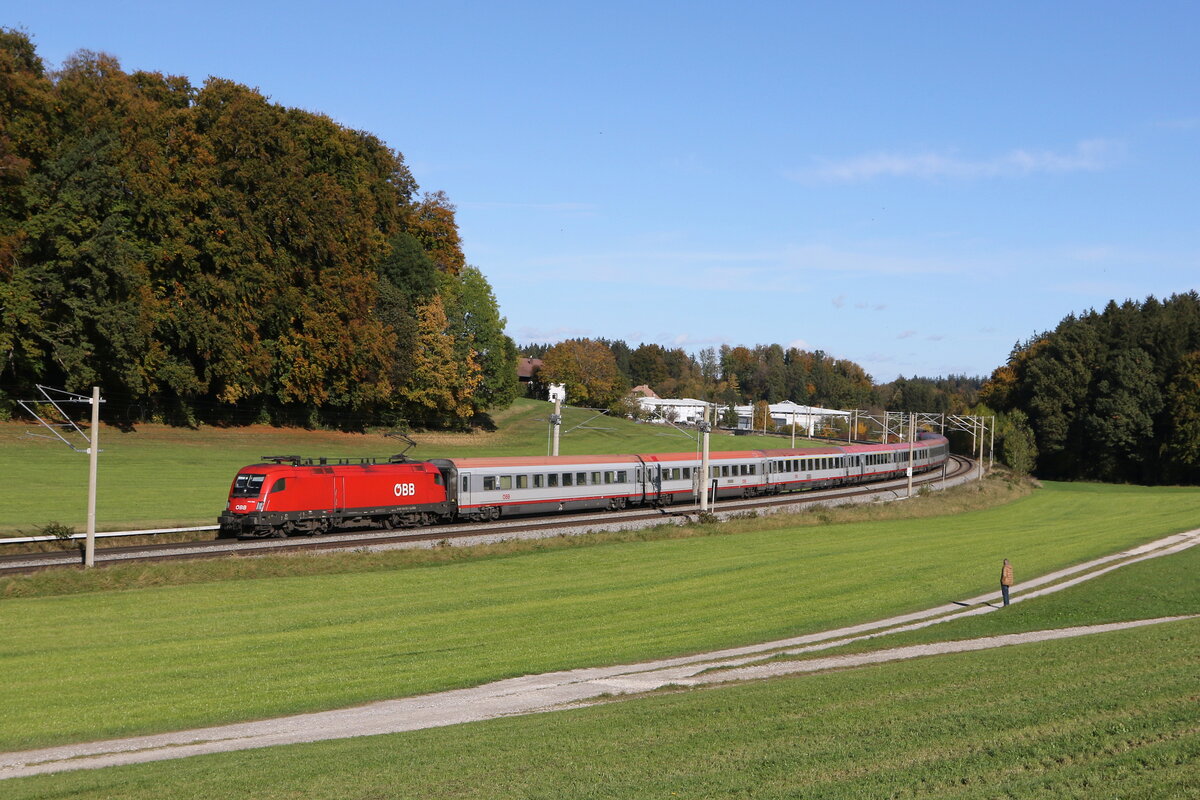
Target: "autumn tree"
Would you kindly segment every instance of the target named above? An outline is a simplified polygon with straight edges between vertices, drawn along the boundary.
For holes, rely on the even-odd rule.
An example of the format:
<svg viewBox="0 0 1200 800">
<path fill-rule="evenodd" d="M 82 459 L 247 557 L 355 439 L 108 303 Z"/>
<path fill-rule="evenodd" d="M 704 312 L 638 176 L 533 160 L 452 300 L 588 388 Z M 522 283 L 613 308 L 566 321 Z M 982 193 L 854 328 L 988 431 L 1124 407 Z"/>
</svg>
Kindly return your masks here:
<svg viewBox="0 0 1200 800">
<path fill-rule="evenodd" d="M 602 343 L 588 339 L 570 339 L 553 346 L 543 355 L 543 364 L 539 372 L 539 380 L 545 384 L 560 383 L 565 385 L 568 401 L 571 405 L 597 407 L 608 407 L 616 402 L 629 388 L 621 378 L 611 350 Z"/>
<path fill-rule="evenodd" d="M 418 309 L 415 351 L 413 355 L 411 380 L 397 392 L 410 406 L 421 423 L 463 422 L 475 413 L 471 401 L 472 394 L 482 379 L 482 373 L 472 354 L 464 361 L 455 353 L 455 341 L 450 332 L 450 328 L 441 297 L 436 295 Z"/>
</svg>

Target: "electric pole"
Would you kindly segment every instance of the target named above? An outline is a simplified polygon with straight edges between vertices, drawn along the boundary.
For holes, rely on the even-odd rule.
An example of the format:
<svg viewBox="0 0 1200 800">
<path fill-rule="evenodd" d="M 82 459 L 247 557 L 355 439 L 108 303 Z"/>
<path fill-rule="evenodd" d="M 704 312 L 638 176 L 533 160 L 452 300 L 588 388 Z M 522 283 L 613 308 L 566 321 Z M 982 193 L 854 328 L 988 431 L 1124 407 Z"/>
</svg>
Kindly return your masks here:
<svg viewBox="0 0 1200 800">
<path fill-rule="evenodd" d="M 709 488 L 710 432 L 712 427 L 709 421 L 710 407 L 706 405 L 703 421 L 699 425 L 702 436 L 701 474 L 697 483 L 700 490 L 700 514 L 707 514 L 709 510 L 709 500 L 708 496 Z"/>
</svg>

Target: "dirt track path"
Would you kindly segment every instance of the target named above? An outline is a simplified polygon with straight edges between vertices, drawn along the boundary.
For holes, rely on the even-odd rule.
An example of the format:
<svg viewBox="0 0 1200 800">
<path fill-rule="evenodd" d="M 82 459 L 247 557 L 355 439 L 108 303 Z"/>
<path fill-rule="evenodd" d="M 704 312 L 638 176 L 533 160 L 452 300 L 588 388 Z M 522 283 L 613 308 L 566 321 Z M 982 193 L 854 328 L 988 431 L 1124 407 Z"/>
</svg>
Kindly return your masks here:
<svg viewBox="0 0 1200 800">
<path fill-rule="evenodd" d="M 762 661 L 781 654 L 798 655 L 888 633 L 928 626 L 964 616 L 995 611 L 995 593 L 885 620 L 751 646 L 638 664 L 574 670 L 521 677 L 475 687 L 336 710 L 177 732 L 0 754 L 0 779 L 55 772 L 173 759 L 194 755 L 431 728 L 506 716 L 544 712 L 590 704 L 615 695 L 635 695 L 670 685 L 698 685 L 757 679 L 1087 635 L 1193 618 L 1200 615 L 1123 622 L 920 645 L 798 661 Z M 1138 561 L 1166 555 L 1200 544 L 1200 528 L 1015 585 L 1014 603 L 1057 591 Z"/>
</svg>

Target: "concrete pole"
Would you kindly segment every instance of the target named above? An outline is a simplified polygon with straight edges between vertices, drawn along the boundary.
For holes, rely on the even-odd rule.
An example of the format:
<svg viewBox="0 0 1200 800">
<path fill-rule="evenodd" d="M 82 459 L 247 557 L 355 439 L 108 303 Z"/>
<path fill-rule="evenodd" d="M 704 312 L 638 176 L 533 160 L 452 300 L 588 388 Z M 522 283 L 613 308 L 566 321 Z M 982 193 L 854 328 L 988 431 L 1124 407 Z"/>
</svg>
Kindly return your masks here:
<svg viewBox="0 0 1200 800">
<path fill-rule="evenodd" d="M 979 471 L 978 480 L 982 480 L 984 476 L 983 458 L 985 433 L 985 425 L 983 417 L 978 417 L 979 432 L 978 441 L 978 451 L 977 455 Z"/>
<path fill-rule="evenodd" d="M 794 408 L 793 407 L 792 413 L 791 436 L 791 446 L 794 450 L 795 446 L 796 415 Z"/>
<path fill-rule="evenodd" d="M 552 431 L 552 456 L 559 456 L 559 451 L 561 420 L 561 397 L 556 393 L 555 398 L 554 411 L 551 417 Z"/>
<path fill-rule="evenodd" d="M 994 466 L 994 444 L 996 424 L 994 415 L 991 418 L 991 429 L 989 449 L 989 472 Z"/>
<path fill-rule="evenodd" d="M 913 474 L 913 459 L 915 448 L 915 415 L 910 412 L 909 429 L 909 451 L 908 466 L 906 471 L 907 477 L 907 490 L 906 497 L 912 498 Z"/>
<path fill-rule="evenodd" d="M 700 492 L 700 510 L 703 515 L 709 512 L 709 500 L 708 495 L 709 487 L 710 435 L 711 425 L 709 421 L 709 410 L 706 406 L 704 420 L 700 427 L 702 434 L 702 446 L 701 473 L 698 485 Z"/>
<path fill-rule="evenodd" d="M 94 567 L 95 559 L 96 496 L 97 488 L 98 451 L 100 391 L 98 386 L 93 388 L 91 403 L 91 433 L 88 451 L 89 455 L 89 486 L 85 556 L 84 563 L 86 567 Z"/>
</svg>

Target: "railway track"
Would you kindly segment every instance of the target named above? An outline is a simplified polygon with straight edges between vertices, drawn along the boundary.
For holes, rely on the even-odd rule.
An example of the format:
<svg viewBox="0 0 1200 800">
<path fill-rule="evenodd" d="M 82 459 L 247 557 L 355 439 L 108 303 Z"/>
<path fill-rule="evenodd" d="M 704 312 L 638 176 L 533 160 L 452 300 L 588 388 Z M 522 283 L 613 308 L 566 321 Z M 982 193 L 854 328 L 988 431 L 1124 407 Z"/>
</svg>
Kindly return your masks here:
<svg viewBox="0 0 1200 800">
<path fill-rule="evenodd" d="M 96 552 L 96 565 L 157 561 L 184 558 L 249 557 L 273 554 L 362 549 L 394 549 L 408 547 L 429 547 L 439 543 L 463 545 L 501 541 L 509 539 L 572 535 L 609 530 L 632 529 L 667 523 L 680 524 L 698 519 L 698 506 L 693 504 L 654 508 L 638 508 L 621 512 L 581 513 L 481 523 L 459 523 L 396 531 L 367 531 L 298 538 L 239 541 L 226 539 L 100 548 Z M 879 499 L 904 499 L 906 478 L 868 484 L 762 497 L 720 501 L 710 510 L 721 519 L 751 513 L 772 513 L 782 508 L 818 505 L 837 505 Z M 79 567 L 79 554 L 73 550 L 57 552 L 0 556 L 0 575 L 22 574 L 48 568 Z M 974 470 L 974 461 L 952 455 L 944 473 L 941 469 L 912 478 L 914 489 L 947 481 L 960 482 Z"/>
</svg>

